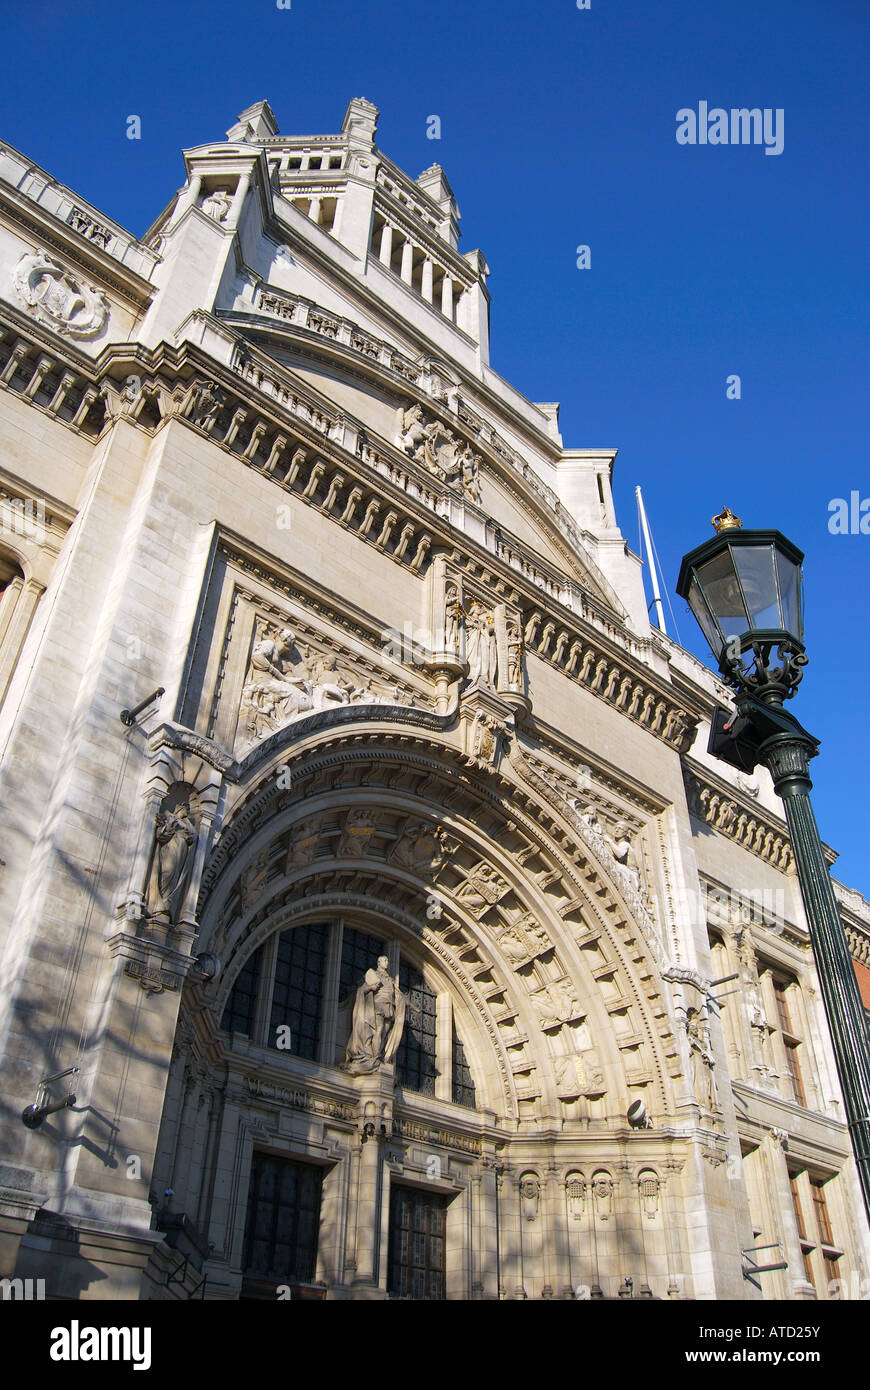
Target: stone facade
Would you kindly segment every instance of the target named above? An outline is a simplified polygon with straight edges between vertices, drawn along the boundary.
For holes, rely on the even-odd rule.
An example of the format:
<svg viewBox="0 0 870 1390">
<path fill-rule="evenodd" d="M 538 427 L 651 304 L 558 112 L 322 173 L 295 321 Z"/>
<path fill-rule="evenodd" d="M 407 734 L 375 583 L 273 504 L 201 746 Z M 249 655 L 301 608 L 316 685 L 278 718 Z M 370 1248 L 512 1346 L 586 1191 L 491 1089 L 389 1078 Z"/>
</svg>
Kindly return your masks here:
<svg viewBox="0 0 870 1390">
<path fill-rule="evenodd" d="M 616 526 L 610 487 L 614 450 L 563 448 L 556 405 L 529 403 L 488 366 L 488 266 L 480 251 L 458 252 L 459 209 L 440 167 L 411 180 L 375 147 L 376 108 L 354 99 L 337 136 L 282 137 L 267 102 L 243 112 L 224 142 L 185 151 L 186 183 L 140 242 L 7 146 L 0 148 L 0 708 L 2 984 L 0 991 L 0 1275 L 45 1278 L 52 1296 L 123 1300 L 202 1297 L 695 1298 L 825 1297 L 870 1275 L 870 1251 L 785 823 L 766 773 L 741 778 L 705 753 L 711 708 L 728 694 L 705 667 L 649 626 L 639 564 Z M 870 958 L 870 905 L 838 888 L 856 961 Z M 32 1130 L 18 1118 L 34 1102 L 57 1108 Z M 788 1267 L 753 1277 L 754 1263 Z"/>
</svg>

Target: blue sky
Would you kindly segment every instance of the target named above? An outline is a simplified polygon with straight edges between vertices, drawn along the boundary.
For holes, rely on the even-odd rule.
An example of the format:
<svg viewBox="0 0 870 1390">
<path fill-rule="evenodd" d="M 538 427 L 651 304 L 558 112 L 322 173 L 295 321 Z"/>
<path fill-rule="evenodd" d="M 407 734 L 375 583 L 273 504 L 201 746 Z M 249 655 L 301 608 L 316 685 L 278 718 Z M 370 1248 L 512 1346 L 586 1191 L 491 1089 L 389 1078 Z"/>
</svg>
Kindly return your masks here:
<svg viewBox="0 0 870 1390">
<path fill-rule="evenodd" d="M 673 590 L 681 554 L 711 535 L 708 518 L 726 502 L 750 525 L 779 527 L 806 551 L 808 671 L 792 711 L 824 742 L 814 766 L 816 811 L 823 837 L 841 851 L 835 874 L 870 896 L 870 858 L 866 822 L 870 535 L 830 535 L 828 502 L 856 491 L 868 498 L 867 176 L 870 15 L 865 0 L 739 0 L 712 6 L 693 0 L 595 0 L 582 12 L 573 0 L 418 3 L 414 0 L 295 0 L 283 11 L 271 0 L 118 4 L 105 0 L 36 0 L 29 6 L 2 6 L 5 54 L 0 61 L 0 135 L 135 233 L 143 233 L 183 180 L 181 148 L 221 138 L 240 110 L 265 96 L 285 133 L 335 131 L 350 97 L 363 94 L 381 109 L 378 146 L 413 176 L 435 161 L 443 164 L 463 213 L 461 250 L 482 247 L 492 269 L 492 363 L 532 400 L 561 400 L 565 445 L 619 447 L 614 491 L 623 534 L 638 548 L 634 485 L 641 483 L 683 644 L 707 660 L 702 637 Z M 699 104 L 784 109 L 784 149 L 770 157 L 761 146 L 678 145 L 675 112 Z M 129 114 L 142 117 L 142 141 L 124 138 Z M 741 377 L 741 400 L 726 400 L 726 377 Z M 428 115 L 442 119 L 441 140 L 426 139 Z M 577 270 L 576 247 L 591 247 L 591 269 Z"/>
</svg>

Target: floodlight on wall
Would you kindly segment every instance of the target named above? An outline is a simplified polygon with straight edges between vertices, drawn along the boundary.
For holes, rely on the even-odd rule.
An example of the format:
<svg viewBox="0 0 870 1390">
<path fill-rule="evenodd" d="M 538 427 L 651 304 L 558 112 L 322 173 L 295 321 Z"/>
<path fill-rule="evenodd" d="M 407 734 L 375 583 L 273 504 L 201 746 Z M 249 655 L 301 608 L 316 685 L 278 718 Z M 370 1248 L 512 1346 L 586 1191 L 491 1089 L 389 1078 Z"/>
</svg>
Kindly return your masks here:
<svg viewBox="0 0 870 1390">
<path fill-rule="evenodd" d="M 635 1129 L 646 1129 L 651 1127 L 652 1122 L 647 1112 L 645 1104 L 642 1099 L 636 1099 L 629 1107 L 626 1118 L 627 1118 L 630 1126 Z"/>
<path fill-rule="evenodd" d="M 25 1108 L 21 1113 L 21 1120 L 27 1128 L 34 1130 L 39 1128 L 47 1116 L 72 1107 L 76 1102 L 77 1096 L 71 1092 L 61 1101 L 48 1104 L 47 1093 L 48 1087 L 53 1083 L 64 1078 L 73 1076 L 79 1073 L 79 1067 L 72 1067 L 62 1072 L 41 1080 L 38 1086 L 34 1104 Z"/>
<path fill-rule="evenodd" d="M 201 981 L 209 982 L 215 978 L 221 969 L 221 961 L 216 955 L 210 952 L 202 952 L 195 957 L 194 968 Z"/>
</svg>

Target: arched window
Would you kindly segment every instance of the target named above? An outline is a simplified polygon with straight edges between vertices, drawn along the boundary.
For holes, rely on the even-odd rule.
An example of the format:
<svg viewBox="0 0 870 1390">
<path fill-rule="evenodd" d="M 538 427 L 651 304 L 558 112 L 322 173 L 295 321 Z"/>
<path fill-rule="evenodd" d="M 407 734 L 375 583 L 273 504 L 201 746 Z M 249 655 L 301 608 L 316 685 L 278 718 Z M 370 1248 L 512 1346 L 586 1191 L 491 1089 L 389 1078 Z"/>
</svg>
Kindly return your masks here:
<svg viewBox="0 0 870 1390">
<path fill-rule="evenodd" d="M 379 957 L 386 956 L 407 1000 L 405 1026 L 395 1060 L 397 1082 L 406 1090 L 476 1109 L 476 1088 L 455 1022 L 449 992 L 437 989 L 415 962 L 402 955 L 396 942 L 338 921 L 309 923 L 277 933 L 247 958 L 235 980 L 220 1021 L 223 1031 L 246 1034 L 255 1044 L 326 1065 L 340 1065 L 350 1032 L 357 989 L 367 970 L 376 968 Z"/>
</svg>

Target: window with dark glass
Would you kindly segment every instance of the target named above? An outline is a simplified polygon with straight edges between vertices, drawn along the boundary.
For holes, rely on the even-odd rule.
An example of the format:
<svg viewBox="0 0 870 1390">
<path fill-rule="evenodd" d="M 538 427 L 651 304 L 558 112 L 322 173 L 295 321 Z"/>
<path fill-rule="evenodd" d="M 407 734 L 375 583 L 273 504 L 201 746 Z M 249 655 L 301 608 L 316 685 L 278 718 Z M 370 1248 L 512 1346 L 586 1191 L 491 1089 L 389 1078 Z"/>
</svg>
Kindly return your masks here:
<svg viewBox="0 0 870 1390">
<path fill-rule="evenodd" d="M 452 1097 L 454 1102 L 470 1108 L 475 1108 L 476 1102 L 475 1087 L 467 1061 L 463 1045 L 458 1035 L 454 1023 L 452 1042 Z"/>
<path fill-rule="evenodd" d="M 259 984 L 261 949 L 250 955 L 244 964 L 233 986 L 222 1017 L 221 1026 L 224 1030 L 250 1034 L 253 1026 L 254 1012 Z"/>
<path fill-rule="evenodd" d="M 387 948 L 384 942 L 372 936 L 352 928 L 345 927 L 342 934 L 342 949 L 339 982 L 339 1002 L 352 1001 L 357 988 L 364 978 L 367 970 L 376 968 L 379 957 L 387 954 Z"/>
<path fill-rule="evenodd" d="M 436 994 L 426 983 L 421 971 L 412 964 L 402 961 L 400 965 L 400 988 L 406 996 L 406 1014 L 404 1030 L 396 1057 L 396 1075 L 399 1082 L 410 1090 L 428 1095 L 435 1095 L 435 1081 L 438 1074 L 436 1062 L 436 1033 L 437 1015 Z"/>
<path fill-rule="evenodd" d="M 312 1283 L 315 1277 L 322 1184 L 322 1168 L 255 1151 L 252 1164 L 247 1213 L 243 1267 L 245 1279 L 271 1283 Z"/>
<path fill-rule="evenodd" d="M 393 1297 L 423 1300 L 445 1299 L 445 1252 L 446 1196 L 394 1185 L 391 1190 L 388 1274 L 388 1290 Z"/>
<path fill-rule="evenodd" d="M 329 928 L 327 924 L 316 923 L 282 932 L 278 943 L 268 1044 L 276 1048 L 283 1041 L 281 1050 L 316 1061 L 320 1034 L 321 1006 Z M 286 1034 L 279 1034 L 279 1029 L 289 1027 L 289 1048 Z"/>
</svg>

